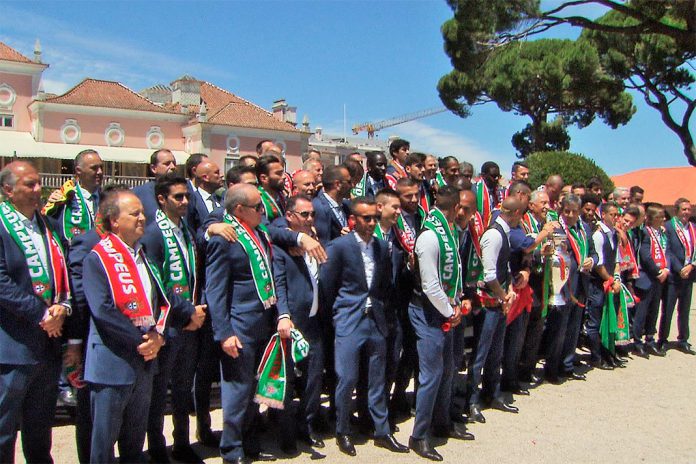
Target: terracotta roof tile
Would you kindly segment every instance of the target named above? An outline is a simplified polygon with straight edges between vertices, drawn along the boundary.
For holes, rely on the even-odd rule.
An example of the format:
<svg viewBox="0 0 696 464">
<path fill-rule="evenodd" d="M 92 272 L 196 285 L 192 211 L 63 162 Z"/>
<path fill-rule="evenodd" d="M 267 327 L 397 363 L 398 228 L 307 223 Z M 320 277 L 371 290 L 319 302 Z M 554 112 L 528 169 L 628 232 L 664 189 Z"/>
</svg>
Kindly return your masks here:
<svg viewBox="0 0 696 464">
<path fill-rule="evenodd" d="M 56 97 L 48 98 L 44 101 L 48 103 L 56 103 L 109 108 L 113 108 L 157 112 L 169 112 L 171 111 L 157 105 L 118 82 L 108 81 L 87 78 L 64 94 Z"/>
<path fill-rule="evenodd" d="M 629 188 L 635 185 L 642 187 L 645 191 L 644 196 L 644 202 L 657 202 L 667 205 L 672 205 L 679 197 L 684 197 L 692 201 L 696 201 L 696 167 L 687 167 L 657 168 L 643 169 L 620 175 L 612 176 L 611 179 L 617 187 L 625 187 Z"/>
<path fill-rule="evenodd" d="M 5 44 L 0 41 L 0 60 L 13 61 L 27 63 L 34 63 L 30 59 L 21 54 L 17 51 Z"/>
</svg>

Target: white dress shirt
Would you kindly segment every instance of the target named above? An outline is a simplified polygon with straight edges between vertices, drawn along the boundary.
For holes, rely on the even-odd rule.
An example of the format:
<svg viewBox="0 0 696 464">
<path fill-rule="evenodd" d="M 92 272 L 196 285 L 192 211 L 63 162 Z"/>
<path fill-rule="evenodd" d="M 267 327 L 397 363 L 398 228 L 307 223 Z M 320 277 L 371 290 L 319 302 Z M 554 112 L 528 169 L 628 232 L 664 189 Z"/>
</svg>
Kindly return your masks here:
<svg viewBox="0 0 696 464">
<path fill-rule="evenodd" d="M 374 239 L 371 237 L 369 242 L 365 243 L 355 231 L 354 234 L 360 248 L 365 272 L 367 287 L 369 291 L 373 278 L 375 265 L 373 245 Z M 371 298 L 368 295 L 366 302 L 366 309 L 372 306 Z"/>
<path fill-rule="evenodd" d="M 78 187 L 82 196 L 85 200 L 85 202 L 92 220 L 94 220 L 96 212 L 97 202 L 97 196 L 91 193 L 78 184 Z"/>
<path fill-rule="evenodd" d="M 481 245 L 482 261 L 484 277 L 483 280 L 487 283 L 497 279 L 497 260 L 503 244 L 503 238 L 499 232 L 492 228 L 490 228 L 482 234 L 480 245 Z M 502 217 L 498 216 L 495 222 L 501 226 L 504 231 L 509 247 L 509 238 L 510 228 L 508 224 L 504 221 Z"/>
<path fill-rule="evenodd" d="M 335 215 L 342 227 L 347 227 L 347 219 L 345 213 L 340 205 L 329 195 L 325 192 L 322 192 L 329 204 L 332 209 L 333 214 Z"/>
<path fill-rule="evenodd" d="M 199 187 L 198 189 L 197 189 L 203 200 L 205 205 L 208 212 L 208 213 L 212 212 L 215 207 L 216 207 L 216 203 L 213 198 L 212 194 L 206 191 Z"/>
<path fill-rule="evenodd" d="M 616 247 L 616 238 L 615 231 L 611 229 L 602 222 L 599 223 L 599 228 L 592 236 L 593 241 L 598 260 L 596 264 L 598 266 L 605 266 L 605 259 L 603 253 L 603 249 L 605 238 L 604 232 L 608 234 L 614 238 L 609 242 L 613 251 Z"/>
<path fill-rule="evenodd" d="M 451 305 L 449 299 L 442 286 L 439 274 L 439 254 L 440 252 L 439 241 L 436 233 L 429 229 L 424 229 L 417 239 L 415 246 L 415 253 L 417 257 L 422 290 L 430 302 L 444 317 L 448 318 L 454 315 L 454 310 Z"/>
<path fill-rule="evenodd" d="M 49 269 L 47 252 L 44 240 L 35 215 L 30 219 L 26 218 L 22 213 L 17 210 L 17 214 L 25 226 L 33 244 L 38 254 L 44 269 L 48 271 Z"/>
<path fill-rule="evenodd" d="M 312 285 L 313 296 L 311 310 L 310 308 L 309 318 L 313 317 L 317 314 L 318 310 L 318 297 L 319 289 L 318 291 L 319 269 L 318 262 L 314 258 L 310 257 L 306 252 L 303 257 L 306 264 Z"/>
<path fill-rule="evenodd" d="M 142 246 L 138 243 L 135 249 L 131 248 L 130 246 L 126 245 L 128 251 L 134 259 L 140 279 L 143 285 L 144 293 L 148 297 L 153 313 L 153 319 L 155 315 L 156 303 L 156 296 L 152 284 L 147 266 L 143 258 L 143 254 L 141 251 Z"/>
</svg>

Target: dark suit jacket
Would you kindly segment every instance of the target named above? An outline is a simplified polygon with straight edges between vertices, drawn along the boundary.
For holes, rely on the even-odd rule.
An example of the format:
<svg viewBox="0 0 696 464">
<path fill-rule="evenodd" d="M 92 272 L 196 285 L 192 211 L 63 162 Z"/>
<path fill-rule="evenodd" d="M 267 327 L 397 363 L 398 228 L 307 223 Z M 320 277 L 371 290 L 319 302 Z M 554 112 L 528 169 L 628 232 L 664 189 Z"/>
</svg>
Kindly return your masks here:
<svg viewBox="0 0 696 464">
<path fill-rule="evenodd" d="M 320 268 L 320 283 L 324 307 L 333 309 L 336 336 L 349 336 L 355 329 L 362 317 L 367 317 L 364 313 L 367 297 L 371 298 L 374 318 L 382 335 L 387 336 L 387 325 L 384 310 L 385 301 L 389 296 L 391 284 L 391 263 L 386 242 L 374 238 L 371 243 L 375 264 L 372 282 L 368 285 L 366 281 L 363 258 L 354 232 L 338 238 L 331 242 L 327 249 L 328 261 Z"/>
<path fill-rule="evenodd" d="M 206 289 L 206 296 L 212 321 L 214 340 L 223 341 L 232 336 L 237 336 L 243 344 L 249 342 L 263 342 L 277 313 L 272 309 L 265 310 L 257 294 L 248 257 L 240 243 L 231 243 L 220 237 L 216 236 L 211 238 L 207 246 Z M 267 248 L 270 246 L 260 233 L 261 240 Z"/>
<path fill-rule="evenodd" d="M 315 227 L 317 231 L 317 238 L 324 247 L 332 240 L 341 236 L 341 231 L 342 227 L 339 221 L 334 214 L 330 205 L 323 192 L 320 192 L 312 201 L 316 213 L 315 220 Z M 350 214 L 349 208 L 345 202 L 341 205 L 347 219 Z"/>
<path fill-rule="evenodd" d="M 133 193 L 140 199 L 144 209 L 144 213 L 146 217 L 146 224 L 149 224 L 155 220 L 155 215 L 158 208 L 159 207 L 154 192 L 154 187 L 155 181 L 151 180 L 146 183 L 136 187 L 133 189 Z"/>
<path fill-rule="evenodd" d="M 49 338 L 46 333 L 39 325 L 48 307 L 44 301 L 35 295 L 29 271 L 24 254 L 3 226 L 0 225 L 0 364 L 33 365 L 46 358 L 48 353 L 59 356 L 60 352 L 60 341 L 55 338 Z M 48 252 L 48 245 L 44 236 L 44 244 Z"/>
<path fill-rule="evenodd" d="M 290 314 L 292 320 L 296 327 L 304 334 L 318 329 L 317 323 L 319 316 L 309 317 L 313 300 L 313 288 L 309 271 L 303 256 L 290 256 L 283 248 L 273 245 L 273 271 L 278 300 L 277 305 L 279 312 Z"/>
<path fill-rule="evenodd" d="M 680 276 L 679 273 L 684 266 L 686 250 L 685 249 L 677 234 L 671 221 L 667 221 L 665 224 L 665 228 L 667 236 L 667 252 L 669 263 L 670 274 L 667 279 L 671 282 L 679 282 L 683 280 Z M 686 280 L 692 283 L 696 278 L 696 268 L 691 271 L 691 272 Z"/>
<path fill-rule="evenodd" d="M 204 201 L 198 190 L 189 193 L 191 194 L 189 201 L 189 208 L 186 220 L 190 228 L 194 231 L 198 231 L 198 230 L 208 218 L 209 214 Z M 213 192 L 213 196 L 218 203 L 218 204 L 222 205 L 222 198 Z"/>
<path fill-rule="evenodd" d="M 646 226 L 641 232 L 642 234 L 642 238 L 638 252 L 638 261 L 640 265 L 640 277 L 635 281 L 635 286 L 643 290 L 648 290 L 653 283 L 657 281 L 657 276 L 660 270 L 660 269 L 653 259 L 650 251 L 652 240 Z M 667 261 L 667 267 L 670 268 L 670 265 L 668 253 L 665 253 Z"/>
<path fill-rule="evenodd" d="M 273 244 L 279 245 L 283 247 L 292 247 L 297 245 L 297 241 L 298 233 L 290 230 L 285 227 L 279 227 L 276 225 L 269 223 L 265 216 L 262 216 L 262 223 L 267 227 L 269 235 Z M 204 235 L 208 227 L 212 224 L 222 222 L 224 214 L 224 207 L 220 207 L 212 211 L 206 220 L 197 232 L 197 241 L 204 251 L 206 243 Z"/>
<path fill-rule="evenodd" d="M 137 371 L 153 369 L 154 362 L 145 362 L 143 358 L 137 351 L 137 347 L 143 342 L 141 331 L 123 314 L 115 306 L 105 271 L 96 253 L 89 253 L 84 260 L 83 277 L 83 288 L 91 315 L 88 341 L 86 351 L 85 380 L 95 383 L 109 385 L 129 385 L 135 382 Z M 171 305 L 167 328 L 171 325 L 180 326 L 188 321 L 193 313 L 193 306 L 188 302 L 171 293 L 165 297 L 170 301 Z M 165 294 L 158 292 L 156 308 L 164 303 Z M 158 288 L 151 276 L 152 289 Z"/>
<path fill-rule="evenodd" d="M 66 321 L 66 329 L 70 326 L 70 334 L 66 334 L 69 338 L 73 338 L 86 340 L 89 332 L 89 319 L 90 315 L 83 287 L 83 268 L 84 260 L 95 245 L 99 242 L 100 238 L 96 231 L 93 229 L 81 235 L 74 237 L 68 252 L 67 260 L 71 287 L 71 293 L 73 301 L 72 308 L 72 314 Z"/>
<path fill-rule="evenodd" d="M 76 193 L 67 203 L 56 208 L 49 214 L 46 217 L 52 227 L 58 234 L 64 247 L 65 248 L 70 245 L 65 238 L 64 231 L 63 215 L 67 204 L 69 204 L 74 207 L 77 207 L 79 201 Z M 100 203 L 102 196 L 98 189 L 97 194 Z M 93 206 L 98 209 L 98 204 Z"/>
</svg>

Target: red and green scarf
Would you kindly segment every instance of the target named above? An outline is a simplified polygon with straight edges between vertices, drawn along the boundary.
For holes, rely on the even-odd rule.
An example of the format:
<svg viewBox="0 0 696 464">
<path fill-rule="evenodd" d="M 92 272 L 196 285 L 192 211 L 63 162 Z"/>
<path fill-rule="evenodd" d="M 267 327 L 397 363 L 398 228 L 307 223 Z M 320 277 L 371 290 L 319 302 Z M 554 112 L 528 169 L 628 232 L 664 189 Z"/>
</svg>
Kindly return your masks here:
<svg viewBox="0 0 696 464">
<path fill-rule="evenodd" d="M 393 176 L 396 180 L 407 177 L 407 174 L 404 167 L 395 159 L 392 159 L 389 164 L 393 167 L 395 171 Z"/>
<path fill-rule="evenodd" d="M 399 214 L 396 225 L 395 229 L 397 238 L 399 241 L 403 249 L 408 253 L 413 253 L 415 246 L 416 236 L 416 232 L 408 223 L 404 218 L 402 214 Z"/>
<path fill-rule="evenodd" d="M 427 217 L 430 210 L 432 206 L 431 203 L 430 198 L 427 192 L 422 184 L 421 184 L 419 188 L 418 213 L 423 220 Z"/>
<path fill-rule="evenodd" d="M 257 371 L 258 383 L 254 400 L 257 404 L 263 404 L 276 409 L 284 409 L 284 401 L 287 388 L 286 359 L 287 359 L 286 346 L 288 340 L 281 339 L 280 335 L 276 333 L 271 338 L 265 349 Z M 290 353 L 295 365 L 307 357 L 309 350 L 309 344 L 298 330 L 292 328 L 290 341 L 291 345 Z"/>
<path fill-rule="evenodd" d="M 268 254 L 257 236 L 248 225 L 226 212 L 224 215 L 224 222 L 232 225 L 237 235 L 240 244 L 249 258 L 249 262 L 255 287 L 260 300 L 266 310 L 276 303 L 276 296 L 271 266 L 272 254 L 270 257 L 271 249 L 269 249 Z M 258 233 L 264 234 L 267 242 L 270 246 L 270 238 L 262 224 L 256 229 Z"/>
<path fill-rule="evenodd" d="M 692 223 L 688 222 L 686 227 L 688 231 L 691 241 L 688 240 L 684 232 L 684 228 L 678 218 L 675 215 L 671 220 L 675 232 L 685 251 L 685 258 L 686 264 L 693 263 L 696 259 L 696 228 Z"/>
<path fill-rule="evenodd" d="M 480 241 L 482 236 L 485 231 L 485 228 L 481 214 L 477 210 L 470 220 L 468 227 L 472 243 L 467 258 L 467 273 L 464 279 L 466 285 L 470 287 L 473 286 L 478 286 L 478 284 L 482 279 L 483 266 L 481 260 L 482 255 Z"/>
<path fill-rule="evenodd" d="M 281 209 L 277 202 L 262 186 L 258 186 L 258 191 L 259 191 L 266 215 L 268 220 L 272 221 L 283 214 Z"/>
<path fill-rule="evenodd" d="M 36 247 L 22 219 L 12 203 L 5 201 L 0 204 L 0 220 L 8 233 L 23 253 L 30 273 L 34 294 L 45 302 L 47 307 L 70 299 L 69 283 L 66 262 L 57 234 L 49 228 L 43 217 L 37 213 L 35 215 L 38 223 L 45 233 L 47 247 L 46 252 L 48 263 L 44 264 Z"/>
<path fill-rule="evenodd" d="M 646 229 L 650 237 L 650 251 L 651 257 L 660 270 L 667 268 L 666 246 L 667 248 L 666 238 L 664 234 L 655 230 L 655 229 L 646 225 Z"/>
<path fill-rule="evenodd" d="M 610 352 L 614 354 L 616 345 L 625 345 L 630 343 L 630 334 L 628 314 L 628 308 L 636 304 L 632 295 L 626 286 L 622 282 L 619 294 L 619 305 L 618 312 L 615 306 L 614 295 L 611 291 L 611 285 L 614 281 L 609 281 L 604 285 L 605 297 L 605 301 L 600 326 L 600 333 L 602 345 Z"/>
<path fill-rule="evenodd" d="M 65 182 L 59 190 L 61 197 L 57 202 L 48 202 L 42 210 L 42 214 L 46 215 L 51 213 L 55 208 L 65 204 L 61 219 L 63 226 L 63 236 L 69 243 L 74 236 L 83 234 L 92 228 L 94 224 L 85 199 L 79 186 L 72 179 Z"/>
<path fill-rule="evenodd" d="M 568 227 L 562 217 L 559 220 L 565 232 L 579 267 L 583 265 L 584 261 L 588 258 L 589 248 L 589 241 L 584 229 L 581 224 L 577 227 Z"/>
<path fill-rule="evenodd" d="M 441 210 L 436 207 L 431 210 L 429 215 L 424 222 L 423 228 L 428 229 L 433 231 L 437 237 L 439 246 L 438 268 L 440 281 L 444 291 L 447 295 L 452 303 L 457 299 L 462 288 L 461 269 L 461 264 L 458 249 L 459 242 L 457 229 L 450 226 Z"/>
<path fill-rule="evenodd" d="M 164 286 L 158 271 L 147 260 L 142 250 L 138 251 L 155 283 L 157 290 L 162 297 L 164 303 L 159 309 L 159 313 L 155 314 L 149 297 L 146 293 L 134 259 L 126 245 L 117 235 L 109 233 L 91 250 L 97 255 L 105 271 L 115 306 L 122 314 L 128 317 L 135 326 L 147 331 L 154 327 L 158 333 L 163 334 L 165 330 L 168 317 L 171 306 L 164 291 Z"/>
<path fill-rule="evenodd" d="M 353 198 L 362 197 L 366 195 L 367 189 L 368 175 L 366 172 L 361 179 L 351 191 L 351 195 Z"/>
<path fill-rule="evenodd" d="M 196 264 L 195 249 L 190 236 L 183 221 L 181 228 L 186 246 L 188 258 L 188 264 L 179 242 L 175 236 L 171 221 L 162 210 L 158 209 L 155 218 L 157 224 L 162 234 L 165 249 L 163 266 L 162 270 L 163 282 L 166 289 L 170 289 L 176 294 L 189 301 L 193 301 L 196 293 L 195 281 L 196 269 Z"/>
<path fill-rule="evenodd" d="M 499 206 L 498 204 L 491 204 L 490 192 L 484 181 L 482 180 L 476 183 L 477 209 L 481 214 L 486 228 L 490 225 L 493 210 Z"/>
<path fill-rule="evenodd" d="M 438 187 L 441 187 L 447 185 L 447 184 L 441 171 L 439 169 L 436 173 L 435 182 Z"/>
</svg>

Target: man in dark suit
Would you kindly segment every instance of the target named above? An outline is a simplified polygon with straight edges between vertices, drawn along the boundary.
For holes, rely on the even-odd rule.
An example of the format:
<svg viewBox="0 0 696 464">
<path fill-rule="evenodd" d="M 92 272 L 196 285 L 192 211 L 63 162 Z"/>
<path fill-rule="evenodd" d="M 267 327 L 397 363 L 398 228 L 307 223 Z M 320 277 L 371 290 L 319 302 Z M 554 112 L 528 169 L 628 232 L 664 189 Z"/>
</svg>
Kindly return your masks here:
<svg viewBox="0 0 696 464">
<path fill-rule="evenodd" d="M 285 437 L 281 439 L 281 449 L 288 454 L 292 455 L 296 453 L 295 435 L 297 427 L 301 438 L 312 447 L 324 448 L 324 443 L 314 430 L 314 422 L 319 412 L 324 358 L 322 328 L 318 318 L 319 306 L 319 262 L 305 253 L 299 256 L 292 256 L 283 248 L 273 244 L 273 270 L 278 299 L 277 305 L 280 313 L 289 314 L 295 326 L 309 343 L 310 350 L 308 356 L 298 367 L 303 374 L 294 381 L 301 398 L 296 427 L 289 412 L 284 414 L 285 423 L 283 428 Z M 290 229 L 297 232 L 312 234 L 315 214 L 310 197 L 302 194 L 288 198 L 285 218 Z M 290 403 L 293 397 L 286 395 L 286 403 Z"/>
<path fill-rule="evenodd" d="M 205 305 L 197 306 L 191 323 L 182 331 L 172 327 L 167 334 L 170 341 L 160 351 L 158 358 L 158 372 L 153 379 L 153 391 L 148 420 L 148 451 L 151 462 L 169 462 L 163 430 L 167 391 L 171 378 L 171 397 L 174 445 L 172 451 L 173 458 L 180 462 L 195 463 L 203 462 L 189 445 L 189 420 L 188 415 L 197 358 L 198 341 L 196 332 L 202 325 L 205 318 Z M 189 196 L 186 179 L 171 173 L 157 178 L 155 185 L 155 192 L 160 208 L 157 212 L 155 221 L 146 227 L 141 243 L 150 262 L 154 264 L 160 273 L 165 289 L 194 304 L 198 302 L 200 293 L 196 276 L 198 267 L 193 233 L 184 219 L 187 213 Z M 199 171 L 206 168 L 201 163 Z"/>
<path fill-rule="evenodd" d="M 264 207 L 264 213 L 267 220 L 271 222 L 275 219 L 284 215 L 285 209 L 284 179 L 285 171 L 280 159 L 272 154 L 268 154 L 260 157 L 257 162 L 256 167 L 256 172 L 258 180 L 258 187 Z"/>
<path fill-rule="evenodd" d="M 351 180 L 349 170 L 344 166 L 328 166 L 324 171 L 322 177 L 323 189 L 317 195 L 313 201 L 314 208 L 316 213 L 315 227 L 317 231 L 317 236 L 322 245 L 326 246 L 332 240 L 349 232 L 348 221 L 349 212 L 345 201 L 349 196 L 351 188 Z"/>
<path fill-rule="evenodd" d="M 436 461 L 443 459 L 428 440 L 432 425 L 436 436 L 470 440 L 475 438 L 463 428 L 458 428 L 449 420 L 452 397 L 452 384 L 454 373 L 452 328 L 460 324 L 463 304 L 470 310 L 470 301 L 464 303 L 460 300 L 462 289 L 462 269 L 459 254 L 459 243 L 455 225 L 455 221 L 467 194 L 452 186 L 443 186 L 438 191 L 436 205 L 425 220 L 424 227 L 416 242 L 415 250 L 417 261 L 419 285 L 414 289 L 408 309 L 411 323 L 416 333 L 419 364 L 419 386 L 416 396 L 416 416 L 412 433 L 409 439 L 409 447 L 422 457 Z"/>
<path fill-rule="evenodd" d="M 51 426 L 55 409 L 60 364 L 60 340 L 65 319 L 71 310 L 67 276 L 67 268 L 57 237 L 37 211 L 41 196 L 41 185 L 38 173 L 31 163 L 16 161 L 7 165 L 0 173 L 0 186 L 6 199 L 0 206 L 0 329 L 0 462 L 14 463 L 17 429 L 21 430 L 24 456 L 27 462 L 51 462 Z"/>
<path fill-rule="evenodd" d="M 263 205 L 258 190 L 249 184 L 237 184 L 229 189 L 226 195 L 224 221 L 233 224 L 239 239 L 235 242 L 230 242 L 219 236 L 212 237 L 207 246 L 206 291 L 215 340 L 220 344 L 224 353 L 221 362 L 223 420 L 223 430 L 220 446 L 220 452 L 224 462 L 246 463 L 251 459 L 269 460 L 274 457 L 260 452 L 257 434 L 258 405 L 252 403 L 255 371 L 265 346 L 275 327 L 283 338 L 288 338 L 293 325 L 289 314 L 275 311 L 275 290 L 273 286 L 270 242 L 268 236 L 259 227 L 262 221 Z"/>
<path fill-rule="evenodd" d="M 658 346 L 665 349 L 669 336 L 672 317 L 676 305 L 678 317 L 678 348 L 685 353 L 693 355 L 696 353 L 688 342 L 689 334 L 689 316 L 693 285 L 696 275 L 696 228 L 690 221 L 692 210 L 691 202 L 684 198 L 680 198 L 675 203 L 676 215 L 664 225 L 667 236 L 667 251 L 670 267 L 670 273 L 668 279 L 666 292 L 663 296 L 663 305 L 660 321 Z"/>
<path fill-rule="evenodd" d="M 387 161 L 386 157 L 381 151 L 368 151 L 366 154 L 366 163 L 367 169 L 361 179 L 351 193 L 355 196 L 365 196 L 373 199 L 378 191 L 389 186 L 386 179 Z"/>
<path fill-rule="evenodd" d="M 160 149 L 153 152 L 150 159 L 149 169 L 152 176 L 156 178 L 165 174 L 176 170 L 176 159 L 170 150 L 166 149 Z M 146 183 L 136 187 L 132 190 L 140 200 L 143 206 L 147 224 L 151 223 L 154 219 L 158 206 L 154 191 L 154 180 L 151 180 Z"/>
<path fill-rule="evenodd" d="M 350 436 L 351 397 L 358 380 L 359 361 L 363 350 L 369 360 L 368 389 L 368 403 L 375 429 L 375 445 L 398 453 L 408 452 L 408 448 L 398 443 L 390 432 L 385 389 L 385 368 L 387 327 L 384 311 L 385 300 L 389 294 L 391 268 L 387 244 L 381 240 L 372 238 L 377 220 L 377 207 L 373 200 L 360 197 L 352 201 L 350 219 L 355 225 L 354 231 L 332 242 L 327 251 L 329 258 L 321 270 L 322 294 L 327 308 L 332 308 L 335 331 L 335 365 L 338 381 L 336 389 L 337 441 L 340 450 L 353 457 L 356 452 Z"/>
<path fill-rule="evenodd" d="M 216 192 L 223 184 L 223 180 L 220 174 L 220 168 L 215 163 L 207 159 L 201 162 L 196 169 L 197 179 L 197 187 L 190 199 L 190 205 L 186 219 L 188 225 L 193 231 L 197 231 L 211 212 L 222 204 L 222 199 Z"/>
</svg>

